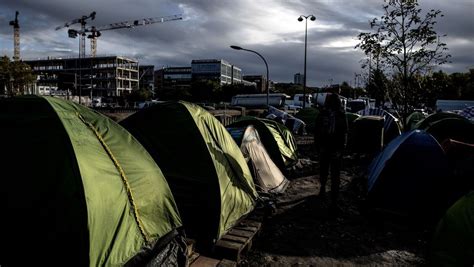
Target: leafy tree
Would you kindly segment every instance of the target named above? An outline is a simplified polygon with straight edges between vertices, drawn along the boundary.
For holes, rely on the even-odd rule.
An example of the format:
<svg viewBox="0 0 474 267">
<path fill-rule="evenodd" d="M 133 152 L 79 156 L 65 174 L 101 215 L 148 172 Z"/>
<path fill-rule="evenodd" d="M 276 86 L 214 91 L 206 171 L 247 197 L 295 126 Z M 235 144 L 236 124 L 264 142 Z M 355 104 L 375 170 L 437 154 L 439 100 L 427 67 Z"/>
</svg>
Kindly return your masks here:
<svg viewBox="0 0 474 267">
<path fill-rule="evenodd" d="M 429 75 L 423 76 L 415 76 L 418 83 L 414 85 L 419 87 L 418 94 L 415 96 L 419 103 L 425 103 L 427 107 L 434 108 L 437 99 L 448 99 L 455 100 L 459 99 L 470 100 L 474 100 L 474 69 L 470 69 L 468 73 L 453 73 L 448 75 L 442 71 L 435 72 Z"/>
<path fill-rule="evenodd" d="M 340 92 L 341 95 L 347 98 L 352 98 L 354 94 L 354 88 L 353 88 L 348 84 L 349 83 L 345 81 L 341 84 L 340 89 L 341 89 Z"/>
<path fill-rule="evenodd" d="M 442 71 L 439 71 L 423 78 L 422 83 L 423 90 L 425 94 L 423 100 L 428 107 L 434 108 L 437 100 L 440 99 L 452 99 L 456 93 L 450 93 L 452 89 L 450 76 Z"/>
<path fill-rule="evenodd" d="M 467 74 L 469 78 L 469 81 L 466 86 L 463 93 L 463 98 L 466 99 L 474 100 L 474 69 L 470 69 L 468 74 Z"/>
<path fill-rule="evenodd" d="M 355 47 L 361 49 L 368 55 L 374 55 L 380 64 L 389 66 L 394 73 L 394 78 L 398 80 L 395 88 L 399 88 L 399 95 L 403 104 L 405 117 L 408 110 L 409 105 L 415 103 L 413 90 L 418 89 L 413 86 L 415 75 L 422 74 L 429 70 L 434 66 L 443 64 L 448 62 L 450 55 L 446 53 L 447 49 L 446 44 L 440 41 L 440 37 L 434 29 L 438 16 L 442 17 L 441 11 L 432 9 L 423 15 L 421 10 L 417 1 L 413 0 L 390 0 L 383 6 L 384 12 L 380 19 L 375 18 L 369 23 L 373 32 L 360 33 L 358 36 L 360 43 Z"/>
<path fill-rule="evenodd" d="M 220 94 L 215 97 L 220 101 L 230 102 L 233 96 L 237 95 L 238 94 L 254 94 L 258 93 L 258 90 L 254 87 L 256 86 L 250 86 L 242 84 L 233 84 L 229 85 L 223 85 Z"/>
<path fill-rule="evenodd" d="M 197 80 L 192 82 L 190 92 L 192 96 L 192 100 L 196 102 L 211 102 L 216 99 L 216 95 L 219 95 L 221 92 L 221 87 L 219 82 L 218 81 L 210 80 Z"/>
<path fill-rule="evenodd" d="M 12 95 L 18 95 L 27 93 L 28 87 L 35 81 L 35 77 L 32 73 L 32 71 L 29 65 L 20 61 L 11 61 L 7 56 L 3 56 L 0 60 L 0 82 L 2 85 L 2 91 L 5 87 L 7 92 L 3 92 Z"/>
<path fill-rule="evenodd" d="M 375 98 L 375 105 L 378 107 L 382 106 L 387 98 L 388 94 L 388 86 L 389 82 L 385 74 L 382 69 L 375 69 L 371 74 L 370 81 L 367 87 L 368 92 L 371 97 Z"/>
<path fill-rule="evenodd" d="M 156 92 L 157 95 L 160 100 L 183 100 L 190 101 L 192 100 L 192 96 L 190 92 L 190 88 L 182 87 L 177 87 L 175 88 L 172 87 L 168 88 L 164 88 Z"/>
<path fill-rule="evenodd" d="M 143 89 L 134 90 L 128 95 L 126 97 L 127 101 L 130 103 L 148 101 L 146 100 L 151 100 L 152 96 L 152 92 L 150 90 L 142 88 Z"/>
<path fill-rule="evenodd" d="M 451 99 L 464 99 L 463 93 L 469 82 L 469 75 L 465 73 L 453 73 L 451 74 L 450 75 L 450 87 L 451 87 L 448 92 L 451 95 L 447 96 Z"/>
</svg>

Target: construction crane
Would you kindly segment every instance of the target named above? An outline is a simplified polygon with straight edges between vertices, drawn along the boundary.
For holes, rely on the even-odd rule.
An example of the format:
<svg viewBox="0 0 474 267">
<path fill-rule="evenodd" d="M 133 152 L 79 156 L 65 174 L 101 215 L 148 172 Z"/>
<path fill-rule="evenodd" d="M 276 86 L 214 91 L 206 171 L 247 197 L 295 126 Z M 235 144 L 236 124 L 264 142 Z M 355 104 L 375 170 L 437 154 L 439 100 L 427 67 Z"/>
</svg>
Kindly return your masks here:
<svg viewBox="0 0 474 267">
<path fill-rule="evenodd" d="M 81 18 L 75 19 L 62 25 L 55 28 L 55 30 L 59 30 L 66 27 L 66 28 L 72 25 L 79 23 L 81 24 L 81 29 L 80 31 L 72 30 L 73 29 L 68 30 L 68 36 L 72 38 L 76 38 L 77 36 L 77 32 L 82 32 L 79 42 L 79 58 L 84 58 L 85 56 L 85 35 L 86 29 L 85 27 L 87 23 L 86 20 L 94 20 L 96 15 L 96 14 L 95 10 L 88 15 L 83 15 Z"/>
<path fill-rule="evenodd" d="M 69 37 L 74 38 L 79 35 L 84 36 L 89 32 L 88 38 L 90 39 L 91 49 L 91 57 L 95 57 L 97 49 L 97 38 L 101 36 L 101 32 L 110 30 L 126 28 L 133 28 L 138 26 L 142 26 L 156 23 L 160 23 L 170 21 L 179 20 L 183 19 L 181 15 L 172 15 L 170 16 L 154 18 L 147 18 L 136 20 L 119 22 L 105 25 L 97 27 L 93 26 L 89 28 L 81 28 L 81 30 L 75 30 L 71 29 L 68 31 Z"/>
<path fill-rule="evenodd" d="M 15 20 L 9 22 L 9 26 L 13 26 L 14 32 L 14 53 L 13 57 L 14 61 L 19 61 L 20 59 L 20 28 L 18 20 L 19 11 L 16 11 Z"/>
</svg>

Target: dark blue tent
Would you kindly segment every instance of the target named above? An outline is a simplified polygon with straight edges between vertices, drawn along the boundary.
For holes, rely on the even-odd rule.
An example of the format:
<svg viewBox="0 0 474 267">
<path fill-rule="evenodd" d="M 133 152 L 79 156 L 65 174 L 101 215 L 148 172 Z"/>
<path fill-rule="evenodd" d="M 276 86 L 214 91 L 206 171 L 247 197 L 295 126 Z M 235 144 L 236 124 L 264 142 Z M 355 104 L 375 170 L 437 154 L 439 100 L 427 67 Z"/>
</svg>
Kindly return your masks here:
<svg viewBox="0 0 474 267">
<path fill-rule="evenodd" d="M 448 206 L 452 204 L 450 195 L 452 191 L 449 187 L 450 170 L 446 157 L 439 143 L 428 133 L 418 130 L 414 130 L 403 134 L 393 140 L 388 145 L 374 160 L 369 168 L 368 191 L 369 206 L 377 210 L 404 216 L 422 216 L 426 218 L 433 218 L 443 213 Z"/>
</svg>

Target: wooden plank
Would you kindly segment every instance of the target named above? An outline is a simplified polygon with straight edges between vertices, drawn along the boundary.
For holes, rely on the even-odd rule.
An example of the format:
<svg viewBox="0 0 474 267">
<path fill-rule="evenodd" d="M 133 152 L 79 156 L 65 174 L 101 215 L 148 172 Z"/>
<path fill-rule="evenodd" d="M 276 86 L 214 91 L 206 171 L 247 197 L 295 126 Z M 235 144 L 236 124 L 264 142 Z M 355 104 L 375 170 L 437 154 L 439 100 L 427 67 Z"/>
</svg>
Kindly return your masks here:
<svg viewBox="0 0 474 267">
<path fill-rule="evenodd" d="M 250 226 L 238 225 L 240 226 L 236 226 L 232 229 L 241 230 L 242 230 L 256 233 L 259 229 L 259 228 L 251 226 Z"/>
<path fill-rule="evenodd" d="M 221 239 L 217 241 L 214 248 L 214 252 L 216 257 L 221 259 L 225 259 L 234 260 L 237 265 L 240 261 L 241 255 L 245 253 L 251 249 L 252 245 L 253 238 L 260 232 L 262 225 L 261 221 L 263 217 L 263 211 L 254 211 L 250 216 L 246 218 L 241 221 L 224 235 Z"/>
<path fill-rule="evenodd" d="M 238 264 L 234 261 L 232 261 L 227 259 L 223 259 L 219 262 L 218 267 L 236 267 L 237 265 Z"/>
<path fill-rule="evenodd" d="M 220 239 L 225 240 L 232 241 L 244 244 L 248 242 L 248 238 L 238 236 L 230 235 L 226 234 L 228 235 L 225 235 Z"/>
<path fill-rule="evenodd" d="M 253 242 L 251 241 L 254 239 L 249 239 L 247 243 L 243 249 L 242 248 L 241 254 L 244 253 L 244 254 L 248 252 L 252 247 Z"/>
<path fill-rule="evenodd" d="M 260 229 L 262 225 L 262 223 L 260 222 L 248 219 L 244 220 L 238 225 L 241 226 L 239 225 L 245 226 L 249 226 L 256 227 Z"/>
<path fill-rule="evenodd" d="M 242 249 L 243 248 L 241 243 L 234 242 L 232 241 L 224 240 L 220 239 L 222 240 L 217 241 L 216 245 L 216 249 L 219 248 L 231 249 L 232 250 L 239 251 L 239 253 Z"/>
<path fill-rule="evenodd" d="M 237 263 L 240 262 L 240 254 L 243 248 L 244 248 L 243 244 L 231 241 L 223 240 L 222 239 L 216 242 L 215 251 L 219 258 L 225 258 L 233 260 L 235 260 Z"/>
<path fill-rule="evenodd" d="M 194 252 L 189 256 L 188 257 L 188 261 L 190 265 L 197 260 L 198 257 L 199 259 L 200 255 L 201 254 Z"/>
<path fill-rule="evenodd" d="M 192 267 L 217 267 L 220 262 L 220 260 L 215 259 L 206 257 L 204 256 L 200 256 L 189 266 Z"/>
<path fill-rule="evenodd" d="M 227 233 L 229 234 L 237 236 L 245 237 L 250 238 L 254 236 L 256 232 L 244 230 L 232 229 Z"/>
</svg>

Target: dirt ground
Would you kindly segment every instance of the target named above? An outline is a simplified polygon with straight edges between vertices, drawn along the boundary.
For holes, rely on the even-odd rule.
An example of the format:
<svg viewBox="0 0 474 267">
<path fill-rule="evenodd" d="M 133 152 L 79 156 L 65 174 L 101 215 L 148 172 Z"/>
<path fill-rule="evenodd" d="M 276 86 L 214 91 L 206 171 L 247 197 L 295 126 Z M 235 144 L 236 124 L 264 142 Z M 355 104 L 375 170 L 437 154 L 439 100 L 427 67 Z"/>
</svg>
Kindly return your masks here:
<svg viewBox="0 0 474 267">
<path fill-rule="evenodd" d="M 325 197 L 319 197 L 319 164 L 311 149 L 307 149 L 300 154 L 302 159 L 297 170 L 290 175 L 291 183 L 285 192 L 277 198 L 277 208 L 275 213 L 264 221 L 261 233 L 254 241 L 252 248 L 244 257 L 242 266 L 352 266 L 356 265 L 368 266 L 392 265 L 411 266 L 426 265 L 428 245 L 431 235 L 430 231 L 412 228 L 399 223 L 374 219 L 364 209 L 366 174 L 366 164 L 356 164 L 354 159 L 350 157 L 345 157 L 341 177 L 341 191 L 338 204 L 340 209 L 336 214 L 329 209 L 329 194 Z M 330 191 L 330 183 L 326 188 Z"/>
</svg>

